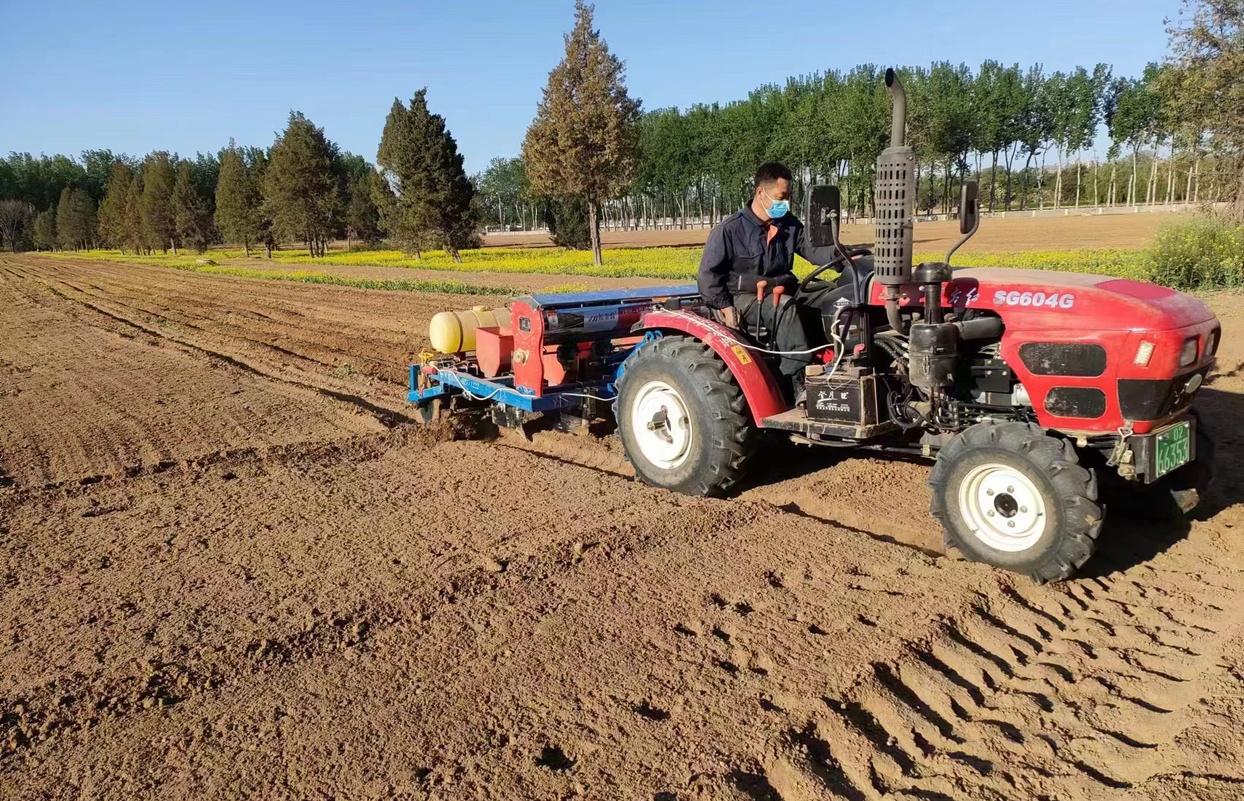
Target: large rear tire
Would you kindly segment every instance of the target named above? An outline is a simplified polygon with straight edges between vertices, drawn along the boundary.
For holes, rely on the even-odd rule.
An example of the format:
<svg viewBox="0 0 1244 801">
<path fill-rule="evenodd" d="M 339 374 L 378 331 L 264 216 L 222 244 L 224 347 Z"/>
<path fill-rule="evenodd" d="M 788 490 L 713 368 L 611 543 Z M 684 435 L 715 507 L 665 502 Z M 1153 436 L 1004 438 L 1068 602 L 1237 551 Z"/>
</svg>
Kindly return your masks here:
<svg viewBox="0 0 1244 801">
<path fill-rule="evenodd" d="M 744 398 L 728 367 L 706 344 L 683 336 L 664 336 L 644 343 L 628 358 L 618 384 L 616 415 L 624 449 L 639 478 L 648 484 L 690 495 L 723 496 L 738 483 L 754 450 L 755 430 L 748 417 Z"/>
<path fill-rule="evenodd" d="M 931 513 L 943 524 L 945 547 L 958 549 L 966 558 L 1023 574 L 1039 583 L 1066 579 L 1093 555 L 1104 515 L 1098 504 L 1095 474 L 1079 465 L 1076 452 L 1069 441 L 1051 437 L 1035 424 L 1012 422 L 984 422 L 966 429 L 941 450 L 929 480 L 932 490 Z"/>
</svg>

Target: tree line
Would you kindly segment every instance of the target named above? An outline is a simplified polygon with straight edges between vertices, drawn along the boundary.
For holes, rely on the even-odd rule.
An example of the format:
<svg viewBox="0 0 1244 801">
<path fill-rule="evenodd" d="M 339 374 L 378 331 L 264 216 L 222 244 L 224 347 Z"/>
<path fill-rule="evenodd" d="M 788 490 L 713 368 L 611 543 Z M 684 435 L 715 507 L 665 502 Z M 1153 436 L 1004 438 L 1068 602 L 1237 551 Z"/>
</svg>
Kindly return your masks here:
<svg viewBox="0 0 1244 801">
<path fill-rule="evenodd" d="M 755 165 L 772 159 L 784 162 L 796 173 L 795 201 L 810 183 L 833 182 L 841 186 L 848 215 L 869 214 L 875 162 L 888 140 L 890 104 L 877 64 L 789 78 L 784 85 L 763 85 L 738 102 L 644 111 L 625 86 L 624 65 L 593 26 L 593 7 L 578 0 L 564 58 L 552 71 L 518 157 L 493 159 L 486 170 L 469 178 L 445 119 L 429 110 L 424 89 L 404 103 L 396 99 L 386 118 L 375 164 L 340 149 L 304 115 L 292 111 L 285 130 L 269 148 L 226 146 L 219 153 L 186 158 L 160 151 L 140 160 L 102 150 L 85 151 L 80 159 L 12 154 L 0 163 L 0 234 L 8 247 L 81 248 L 103 245 L 139 252 L 205 248 L 214 241 L 268 249 L 301 241 L 312 255 L 322 255 L 333 237 L 372 243 L 386 235 L 410 252 L 441 248 L 453 255 L 477 244 L 481 225 L 548 226 L 558 243 L 592 248 L 600 260 L 599 225 L 632 228 L 716 221 L 748 201 Z M 1244 218 L 1244 103 L 1235 66 L 1244 61 L 1244 0 L 1187 0 L 1186 14 L 1171 29 L 1171 53 L 1136 76 L 1116 76 L 1105 63 L 1055 72 L 989 60 L 975 68 L 943 61 L 899 70 L 909 96 L 907 134 L 919 157 L 917 206 L 923 212 L 950 212 L 963 180 L 977 179 L 988 210 L 1230 199 Z M 1093 150 L 1103 126 L 1110 143 L 1103 159 Z"/>
<path fill-rule="evenodd" d="M 390 113 L 375 166 L 359 155 L 343 151 L 301 112 L 291 112 L 285 129 L 269 148 L 241 147 L 232 140 L 216 154 L 198 154 L 192 159 L 157 150 L 140 159 L 104 151 L 87 151 L 81 160 L 13 153 L 0 163 L 0 237 L 10 249 L 81 250 L 104 246 L 138 254 L 190 250 L 204 253 L 211 244 L 226 243 L 243 247 L 249 257 L 252 247 L 264 247 L 269 255 L 277 247 L 300 241 L 312 256 L 323 256 L 335 237 L 375 246 L 385 233 L 416 252 L 421 248 L 443 248 L 452 253 L 477 244 L 473 190 L 456 145 L 440 116 L 430 113 L 421 89 L 407 107 L 396 101 Z"/>
</svg>

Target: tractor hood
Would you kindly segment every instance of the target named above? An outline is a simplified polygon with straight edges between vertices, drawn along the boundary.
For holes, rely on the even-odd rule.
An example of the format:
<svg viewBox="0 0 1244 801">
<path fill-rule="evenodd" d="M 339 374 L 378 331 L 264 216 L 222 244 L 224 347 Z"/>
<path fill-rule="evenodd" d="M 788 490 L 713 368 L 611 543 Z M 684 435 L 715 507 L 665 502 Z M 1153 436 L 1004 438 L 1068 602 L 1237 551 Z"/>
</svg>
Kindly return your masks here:
<svg viewBox="0 0 1244 801">
<path fill-rule="evenodd" d="M 963 308 L 990 309 L 1003 316 L 1007 323 L 1026 321 L 1039 322 L 1043 327 L 1087 330 L 1156 331 L 1180 329 L 1213 320 L 1215 315 L 1203 302 L 1189 295 L 1158 285 L 1121 278 L 1065 272 L 1003 268 L 967 268 L 954 270 L 953 279 L 946 286 L 945 305 Z"/>
</svg>

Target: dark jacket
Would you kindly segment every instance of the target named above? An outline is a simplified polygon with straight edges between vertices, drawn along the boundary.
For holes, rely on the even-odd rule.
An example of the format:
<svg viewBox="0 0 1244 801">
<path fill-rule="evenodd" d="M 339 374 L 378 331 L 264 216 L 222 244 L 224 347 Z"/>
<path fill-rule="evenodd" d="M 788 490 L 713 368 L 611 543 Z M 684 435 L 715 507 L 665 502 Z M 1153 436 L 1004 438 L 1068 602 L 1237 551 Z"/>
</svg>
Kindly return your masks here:
<svg viewBox="0 0 1244 801">
<path fill-rule="evenodd" d="M 792 213 L 772 222 L 780 231 L 767 243 L 767 228 L 748 206 L 719 223 L 709 235 L 698 271 L 698 288 L 706 303 L 713 308 L 725 308 L 732 305 L 734 295 L 755 294 L 757 281 L 763 278 L 769 282 L 769 288 L 782 284 L 789 291 L 799 283 L 793 272 L 794 255 L 798 254 L 816 266 L 827 263 L 834 257 L 833 247 L 816 248 L 808 241 L 803 224 Z"/>
</svg>

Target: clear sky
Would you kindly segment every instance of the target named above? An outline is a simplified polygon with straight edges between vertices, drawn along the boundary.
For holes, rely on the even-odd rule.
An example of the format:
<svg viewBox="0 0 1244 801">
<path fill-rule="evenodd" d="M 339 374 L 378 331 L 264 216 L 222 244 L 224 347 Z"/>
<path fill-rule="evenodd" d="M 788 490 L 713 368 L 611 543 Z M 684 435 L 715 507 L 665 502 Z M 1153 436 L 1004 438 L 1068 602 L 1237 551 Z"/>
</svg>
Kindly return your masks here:
<svg viewBox="0 0 1244 801">
<path fill-rule="evenodd" d="M 139 155 L 159 148 L 186 154 L 218 150 L 232 137 L 247 145 L 270 145 L 292 108 L 303 112 L 343 148 L 374 160 L 385 116 L 395 96 L 405 99 L 425 85 L 431 110 L 445 116 L 472 173 L 483 168 L 492 156 L 516 156 L 549 72 L 563 54 L 562 36 L 572 25 L 573 0 L 346 1 L 186 0 L 0 0 L 0 74 L 7 76 L 0 94 L 0 152 L 68 153 L 99 147 Z M 795 75 L 862 64 L 927 64 L 934 60 L 1043 63 L 1049 71 L 1100 62 L 1114 64 L 1116 74 L 1135 74 L 1167 51 L 1164 19 L 1178 15 L 1179 0 L 1037 0 L 961 0 L 957 2 L 786 0 L 765 3 L 734 0 L 597 0 L 595 22 L 613 51 L 627 61 L 628 89 L 649 108 L 739 99 L 756 86 Z"/>
</svg>

